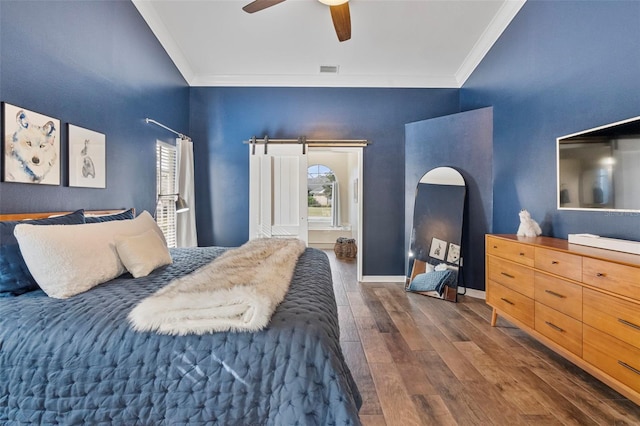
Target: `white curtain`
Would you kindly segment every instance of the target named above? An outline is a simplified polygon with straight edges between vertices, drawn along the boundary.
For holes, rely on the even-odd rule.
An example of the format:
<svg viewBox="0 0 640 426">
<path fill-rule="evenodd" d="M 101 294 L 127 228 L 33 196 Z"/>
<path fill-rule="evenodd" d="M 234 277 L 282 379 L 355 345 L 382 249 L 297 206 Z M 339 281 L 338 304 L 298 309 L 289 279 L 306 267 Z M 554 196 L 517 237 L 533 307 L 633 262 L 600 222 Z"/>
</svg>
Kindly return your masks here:
<svg viewBox="0 0 640 426">
<path fill-rule="evenodd" d="M 195 247 L 198 245 L 197 240 L 195 212 L 194 163 L 193 144 L 190 140 L 176 138 L 177 156 L 177 173 L 177 192 L 186 201 L 189 210 L 185 212 L 177 214 L 176 225 L 176 229 L 177 233 L 176 238 L 177 247 Z"/>
<path fill-rule="evenodd" d="M 332 227 L 341 227 L 340 208 L 340 199 L 339 186 L 338 182 L 333 182 L 332 185 Z"/>
</svg>

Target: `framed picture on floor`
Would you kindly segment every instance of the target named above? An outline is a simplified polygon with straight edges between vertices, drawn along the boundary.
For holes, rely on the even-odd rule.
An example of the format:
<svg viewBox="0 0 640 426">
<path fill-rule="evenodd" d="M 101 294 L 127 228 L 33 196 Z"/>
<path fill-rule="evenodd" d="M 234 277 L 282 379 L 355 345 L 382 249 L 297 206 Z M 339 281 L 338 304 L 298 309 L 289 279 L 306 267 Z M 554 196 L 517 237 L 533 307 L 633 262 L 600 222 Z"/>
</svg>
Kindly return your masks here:
<svg viewBox="0 0 640 426">
<path fill-rule="evenodd" d="M 450 242 L 447 254 L 447 258 L 446 262 L 449 263 L 458 265 L 460 258 L 460 246 Z"/>
<path fill-rule="evenodd" d="M 430 257 L 440 260 L 445 260 L 445 255 L 447 248 L 447 242 L 434 237 L 433 236 L 430 249 L 429 256 Z"/>
<path fill-rule="evenodd" d="M 69 169 L 69 187 L 76 187 L 101 188 L 106 188 L 106 135 L 95 131 L 69 124 L 68 129 Z"/>
<path fill-rule="evenodd" d="M 4 182 L 18 182 L 22 183 L 56 185 L 60 185 L 60 120 L 17 106 L 7 103 L 2 103 L 3 115 L 2 119 L 4 164 L 2 174 Z"/>
</svg>

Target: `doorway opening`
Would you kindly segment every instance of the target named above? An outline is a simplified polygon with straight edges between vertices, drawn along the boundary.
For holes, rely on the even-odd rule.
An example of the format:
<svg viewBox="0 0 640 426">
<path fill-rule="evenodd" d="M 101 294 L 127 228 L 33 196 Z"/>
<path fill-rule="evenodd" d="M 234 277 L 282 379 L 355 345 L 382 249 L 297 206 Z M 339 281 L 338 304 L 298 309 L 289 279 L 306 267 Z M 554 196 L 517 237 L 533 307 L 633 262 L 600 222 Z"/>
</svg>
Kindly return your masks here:
<svg viewBox="0 0 640 426">
<path fill-rule="evenodd" d="M 356 259 L 358 280 L 362 280 L 362 186 L 363 152 L 362 147 L 308 147 L 305 154 L 299 146 L 285 145 L 270 145 L 268 151 L 261 147 L 254 152 L 250 149 L 250 161 L 249 238 L 298 238 L 306 242 L 308 246 L 325 250 L 334 248 L 337 238 L 342 237 L 355 239 L 358 250 Z"/>
<path fill-rule="evenodd" d="M 353 238 L 352 228 L 357 227 L 357 197 L 354 193 L 358 176 L 357 158 L 354 153 L 343 152 L 318 148 L 309 150 L 308 155 L 307 197 L 308 201 L 308 242 L 310 247 L 325 249 L 332 249 L 338 237 Z M 352 185 L 347 184 L 351 181 Z"/>
<path fill-rule="evenodd" d="M 362 153 L 362 148 L 339 148 L 310 148 L 307 153 L 308 161 L 307 191 L 308 195 L 308 246 L 326 250 L 332 250 L 338 238 L 345 238 L 354 239 L 358 248 L 357 263 L 361 265 L 362 250 L 361 237 L 361 229 L 362 217 L 361 213 Z M 361 266 L 357 266 L 358 279 L 361 279 Z"/>
</svg>

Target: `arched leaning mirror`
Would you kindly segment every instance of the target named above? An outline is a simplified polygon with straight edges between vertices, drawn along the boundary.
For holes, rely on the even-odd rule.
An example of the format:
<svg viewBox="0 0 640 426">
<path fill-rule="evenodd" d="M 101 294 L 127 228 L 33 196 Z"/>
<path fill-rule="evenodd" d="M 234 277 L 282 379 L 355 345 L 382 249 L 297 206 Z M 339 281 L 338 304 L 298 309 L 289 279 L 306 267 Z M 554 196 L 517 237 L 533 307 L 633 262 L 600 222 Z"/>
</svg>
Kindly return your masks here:
<svg viewBox="0 0 640 426">
<path fill-rule="evenodd" d="M 437 167 L 423 175 L 416 187 L 412 230 L 409 251 L 409 257 L 406 286 L 406 290 L 452 301 L 457 301 L 457 289 L 461 273 L 461 248 L 466 192 L 466 184 L 462 175 L 455 169 L 448 167 Z"/>
</svg>

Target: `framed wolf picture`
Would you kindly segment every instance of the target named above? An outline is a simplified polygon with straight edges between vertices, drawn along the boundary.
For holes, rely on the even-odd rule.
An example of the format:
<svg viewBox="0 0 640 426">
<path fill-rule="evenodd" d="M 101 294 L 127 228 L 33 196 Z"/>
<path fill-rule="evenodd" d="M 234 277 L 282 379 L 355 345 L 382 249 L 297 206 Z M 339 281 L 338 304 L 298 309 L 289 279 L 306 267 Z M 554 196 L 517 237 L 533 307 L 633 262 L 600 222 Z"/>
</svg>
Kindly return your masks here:
<svg viewBox="0 0 640 426">
<path fill-rule="evenodd" d="M 69 178 L 69 187 L 75 187 L 106 188 L 106 135 L 95 131 L 69 124 L 68 126 Z"/>
<path fill-rule="evenodd" d="M 3 103 L 3 140 L 4 156 L 3 181 L 8 182 L 15 182 L 37 184 L 59 185 L 61 180 L 60 153 L 60 121 L 56 119 L 7 103 Z"/>
</svg>

